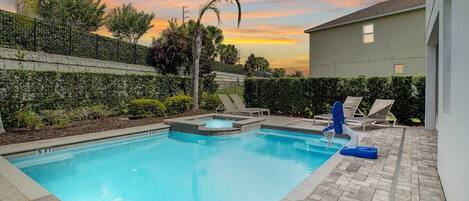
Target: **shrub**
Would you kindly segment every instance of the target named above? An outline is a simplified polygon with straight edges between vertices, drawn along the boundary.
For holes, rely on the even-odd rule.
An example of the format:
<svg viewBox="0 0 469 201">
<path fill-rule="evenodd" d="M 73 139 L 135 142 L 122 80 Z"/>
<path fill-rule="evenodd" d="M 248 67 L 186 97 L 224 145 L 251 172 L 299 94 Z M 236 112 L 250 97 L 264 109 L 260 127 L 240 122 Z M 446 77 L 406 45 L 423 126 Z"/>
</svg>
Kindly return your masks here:
<svg viewBox="0 0 469 201">
<path fill-rule="evenodd" d="M 202 98 L 201 103 L 201 107 L 203 110 L 210 111 L 215 111 L 219 105 L 220 106 L 222 104 L 220 99 L 218 95 L 216 94 L 212 94 L 204 92 L 201 97 Z"/>
<path fill-rule="evenodd" d="M 78 107 L 69 112 L 70 119 L 74 121 L 81 121 L 95 119 L 99 119 L 111 116 L 113 115 L 113 111 L 112 113 L 107 106 L 103 105 L 95 105 L 97 106 Z"/>
<path fill-rule="evenodd" d="M 89 112 L 89 119 L 100 119 L 108 117 L 113 115 L 113 112 L 109 110 L 109 109 L 107 106 L 103 105 L 95 105 L 97 106 L 92 106 L 88 108 Z"/>
<path fill-rule="evenodd" d="M 45 124 L 50 126 L 54 126 L 59 128 L 63 128 L 68 126 L 72 121 L 71 115 L 68 114 L 67 111 L 60 109 L 58 110 L 42 110 L 41 109 L 40 114 Z"/>
<path fill-rule="evenodd" d="M 128 107 L 129 113 L 131 115 L 134 117 L 138 118 L 147 117 L 157 117 L 164 116 L 165 114 L 166 109 L 165 105 L 161 102 L 157 100 L 153 99 L 136 99 L 131 101 Z"/>
<path fill-rule="evenodd" d="M 84 121 L 89 119 L 90 115 L 89 107 L 78 107 L 69 112 L 70 119 L 74 121 Z"/>
<path fill-rule="evenodd" d="M 25 128 L 33 129 L 33 130 L 42 128 L 44 125 L 41 120 L 40 116 L 36 113 L 31 111 L 23 111 L 16 114 L 16 118 L 18 125 L 18 127 Z"/>
<path fill-rule="evenodd" d="M 5 127 L 12 127 L 16 126 L 15 114 L 28 108 L 34 111 L 57 109 L 63 109 L 72 111 L 76 108 L 102 104 L 109 106 L 120 114 L 127 114 L 130 100 L 146 97 L 153 99 L 163 100 L 171 96 L 176 95 L 181 91 L 187 94 L 190 93 L 191 81 L 190 77 L 181 77 L 170 75 L 136 75 L 132 74 L 126 75 L 87 73 L 65 72 L 49 72 L 14 70 L 0 70 L 0 92 L 3 92 L 0 98 L 0 110 L 3 114 L 2 119 Z M 204 91 L 212 92 L 216 92 L 216 85 L 212 76 L 208 76 L 200 83 L 204 85 Z"/>
<path fill-rule="evenodd" d="M 276 113 L 286 114 L 304 117 L 311 117 L 318 114 L 328 113 L 332 103 L 338 100 L 344 100 L 348 96 L 362 96 L 363 100 L 360 108 L 364 111 L 368 111 L 376 99 L 393 99 L 396 101 L 391 110 L 393 114 L 397 116 L 399 123 L 411 125 L 418 119 L 423 121 L 425 113 L 425 77 L 410 77 L 400 76 L 398 77 L 373 77 L 367 78 L 363 77 L 353 78 L 291 78 L 269 79 L 247 79 L 245 82 L 245 91 L 244 96 L 247 105 L 251 107 L 260 107 L 269 108 Z"/>
<path fill-rule="evenodd" d="M 190 111 L 193 105 L 192 101 L 193 101 L 192 97 L 182 94 L 178 94 L 180 95 L 173 96 L 166 99 L 165 103 L 167 114 L 171 115 L 188 112 Z"/>
</svg>

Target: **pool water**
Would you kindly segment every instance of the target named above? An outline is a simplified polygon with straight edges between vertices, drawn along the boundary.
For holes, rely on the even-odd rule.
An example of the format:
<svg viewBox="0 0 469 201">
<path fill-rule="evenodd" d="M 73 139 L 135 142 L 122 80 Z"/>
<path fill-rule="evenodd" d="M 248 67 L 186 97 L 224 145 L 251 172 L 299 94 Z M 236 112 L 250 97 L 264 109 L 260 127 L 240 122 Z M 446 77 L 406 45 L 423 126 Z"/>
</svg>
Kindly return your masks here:
<svg viewBox="0 0 469 201">
<path fill-rule="evenodd" d="M 205 127 L 208 128 L 232 128 L 234 120 L 225 119 L 207 118 L 205 119 L 201 119 L 202 122 L 205 123 Z"/>
<path fill-rule="evenodd" d="M 29 156 L 10 159 L 12 163 L 63 201 L 229 201 L 275 201 L 281 199 L 346 143 L 345 139 L 336 139 L 331 147 L 326 147 L 326 140 L 319 136 L 264 129 L 233 136 L 225 136 L 209 137 L 177 132 L 166 132 L 155 135 L 148 135 L 79 146 L 37 156 Z"/>
</svg>

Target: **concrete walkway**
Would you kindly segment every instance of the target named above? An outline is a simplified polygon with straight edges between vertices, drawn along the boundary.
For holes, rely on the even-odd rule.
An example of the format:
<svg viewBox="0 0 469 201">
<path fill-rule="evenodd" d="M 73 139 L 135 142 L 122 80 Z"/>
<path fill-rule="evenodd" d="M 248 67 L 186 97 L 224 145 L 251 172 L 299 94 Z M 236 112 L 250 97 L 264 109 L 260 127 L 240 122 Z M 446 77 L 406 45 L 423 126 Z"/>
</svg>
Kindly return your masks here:
<svg viewBox="0 0 469 201">
<path fill-rule="evenodd" d="M 372 146 L 377 146 L 379 149 L 379 160 L 369 160 L 350 157 L 345 157 L 325 179 L 321 181 L 319 185 L 314 188 L 312 192 L 305 201 L 365 201 L 369 200 L 378 201 L 408 200 L 415 201 L 423 200 L 434 201 L 440 201 L 445 199 L 437 171 L 437 137 L 435 133 L 416 128 L 386 128 L 368 132 L 366 137 L 361 141 L 361 145 Z"/>
</svg>

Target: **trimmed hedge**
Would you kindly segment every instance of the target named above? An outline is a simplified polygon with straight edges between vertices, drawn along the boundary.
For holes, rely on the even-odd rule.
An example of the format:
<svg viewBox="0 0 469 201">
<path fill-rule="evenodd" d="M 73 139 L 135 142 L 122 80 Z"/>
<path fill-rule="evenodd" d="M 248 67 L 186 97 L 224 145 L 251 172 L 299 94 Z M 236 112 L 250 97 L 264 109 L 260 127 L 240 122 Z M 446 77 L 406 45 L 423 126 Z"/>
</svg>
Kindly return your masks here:
<svg viewBox="0 0 469 201">
<path fill-rule="evenodd" d="M 244 95 L 247 105 L 251 107 L 262 107 L 269 108 L 275 113 L 285 114 L 311 118 L 315 115 L 319 114 L 328 113 L 334 101 L 343 100 L 348 96 L 360 96 L 364 97 L 360 108 L 366 112 L 369 110 L 375 99 L 395 99 L 396 101 L 391 111 L 398 119 L 399 123 L 404 124 L 412 124 L 414 119 L 417 118 L 423 122 L 425 113 L 425 77 L 372 77 L 370 78 L 361 77 L 357 78 L 291 78 L 269 79 L 247 79 L 245 82 L 245 91 Z"/>
<path fill-rule="evenodd" d="M 136 118 L 153 117 L 160 117 L 165 116 L 166 110 L 165 104 L 160 101 L 155 99 L 136 99 L 131 101 L 128 107 L 129 107 L 129 114 L 133 116 L 132 117 Z"/>
<path fill-rule="evenodd" d="M 178 94 L 178 95 L 170 97 L 167 98 L 164 103 L 166 107 L 166 111 L 168 115 L 176 115 L 174 114 L 189 112 L 193 106 L 193 98 L 190 96 L 189 96 L 182 94 Z"/>
<path fill-rule="evenodd" d="M 157 99 L 163 101 L 168 97 L 176 95 L 182 92 L 189 95 L 191 91 L 191 79 L 188 77 L 181 77 L 170 75 L 136 75 L 132 74 L 126 75 L 87 73 L 57 72 L 44 72 L 13 70 L 0 71 L 0 112 L 6 127 L 10 127 L 15 126 L 15 115 L 20 111 L 33 111 L 62 109 L 69 110 L 79 107 L 85 106 L 106 105 L 112 107 L 112 109 L 120 113 L 125 113 L 129 102 L 134 99 L 145 98 Z M 216 84 L 214 84 L 214 76 L 210 76 L 200 80 L 201 92 L 206 91 L 212 93 L 216 92 Z"/>
<path fill-rule="evenodd" d="M 81 32 L 69 26 L 61 26 L 44 21 L 39 19 L 35 19 L 9 12 L 0 10 L 0 47 L 49 53 L 63 55 L 97 59 L 125 63 L 145 65 L 149 65 L 148 59 L 149 48 L 145 46 L 130 43 L 99 35 L 91 33 Z"/>
</svg>

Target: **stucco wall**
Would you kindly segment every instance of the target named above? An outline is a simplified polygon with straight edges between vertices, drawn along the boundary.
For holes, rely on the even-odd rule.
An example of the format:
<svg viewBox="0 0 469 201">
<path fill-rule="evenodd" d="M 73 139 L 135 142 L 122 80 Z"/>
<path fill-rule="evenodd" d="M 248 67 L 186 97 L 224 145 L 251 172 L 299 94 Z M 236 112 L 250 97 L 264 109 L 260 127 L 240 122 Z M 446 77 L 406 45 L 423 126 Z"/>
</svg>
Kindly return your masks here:
<svg viewBox="0 0 469 201">
<path fill-rule="evenodd" d="M 394 64 L 405 64 L 405 70 L 404 75 L 425 75 L 425 8 L 407 12 L 343 26 L 317 31 L 310 34 L 310 74 L 314 77 L 347 77 L 363 75 L 368 76 L 385 76 L 394 74 Z M 374 23 L 375 43 L 363 44 L 362 26 L 370 23 Z"/>
<path fill-rule="evenodd" d="M 430 59 L 438 54 L 438 65 L 429 59 L 427 69 L 427 77 L 430 76 L 432 82 L 437 83 L 436 87 L 428 89 L 428 93 L 427 99 L 436 98 L 437 101 L 432 104 L 426 104 L 428 111 L 436 110 L 436 127 L 438 131 L 438 169 L 447 200 L 454 201 L 465 201 L 469 200 L 469 193 L 468 189 L 469 183 L 469 151 L 468 147 L 469 141 L 469 130 L 467 125 L 469 121 L 469 108 L 468 104 L 469 96 L 467 86 L 469 86 L 469 70 L 468 66 L 469 62 L 469 12 L 469 1 L 465 0 L 427 0 L 427 36 L 429 45 L 427 49 Z M 438 49 L 439 53 L 435 55 L 434 46 L 431 42 L 432 31 L 438 31 L 437 38 L 439 42 Z M 435 114 L 427 114 L 434 116 Z"/>
<path fill-rule="evenodd" d="M 39 52 L 22 51 L 4 48 L 0 48 L 0 70 L 19 69 L 41 71 L 50 71 L 73 72 L 82 72 L 105 73 L 123 74 L 132 73 L 137 74 L 156 73 L 155 67 L 122 63 L 91 59 L 67 56 L 50 54 Z"/>
</svg>

